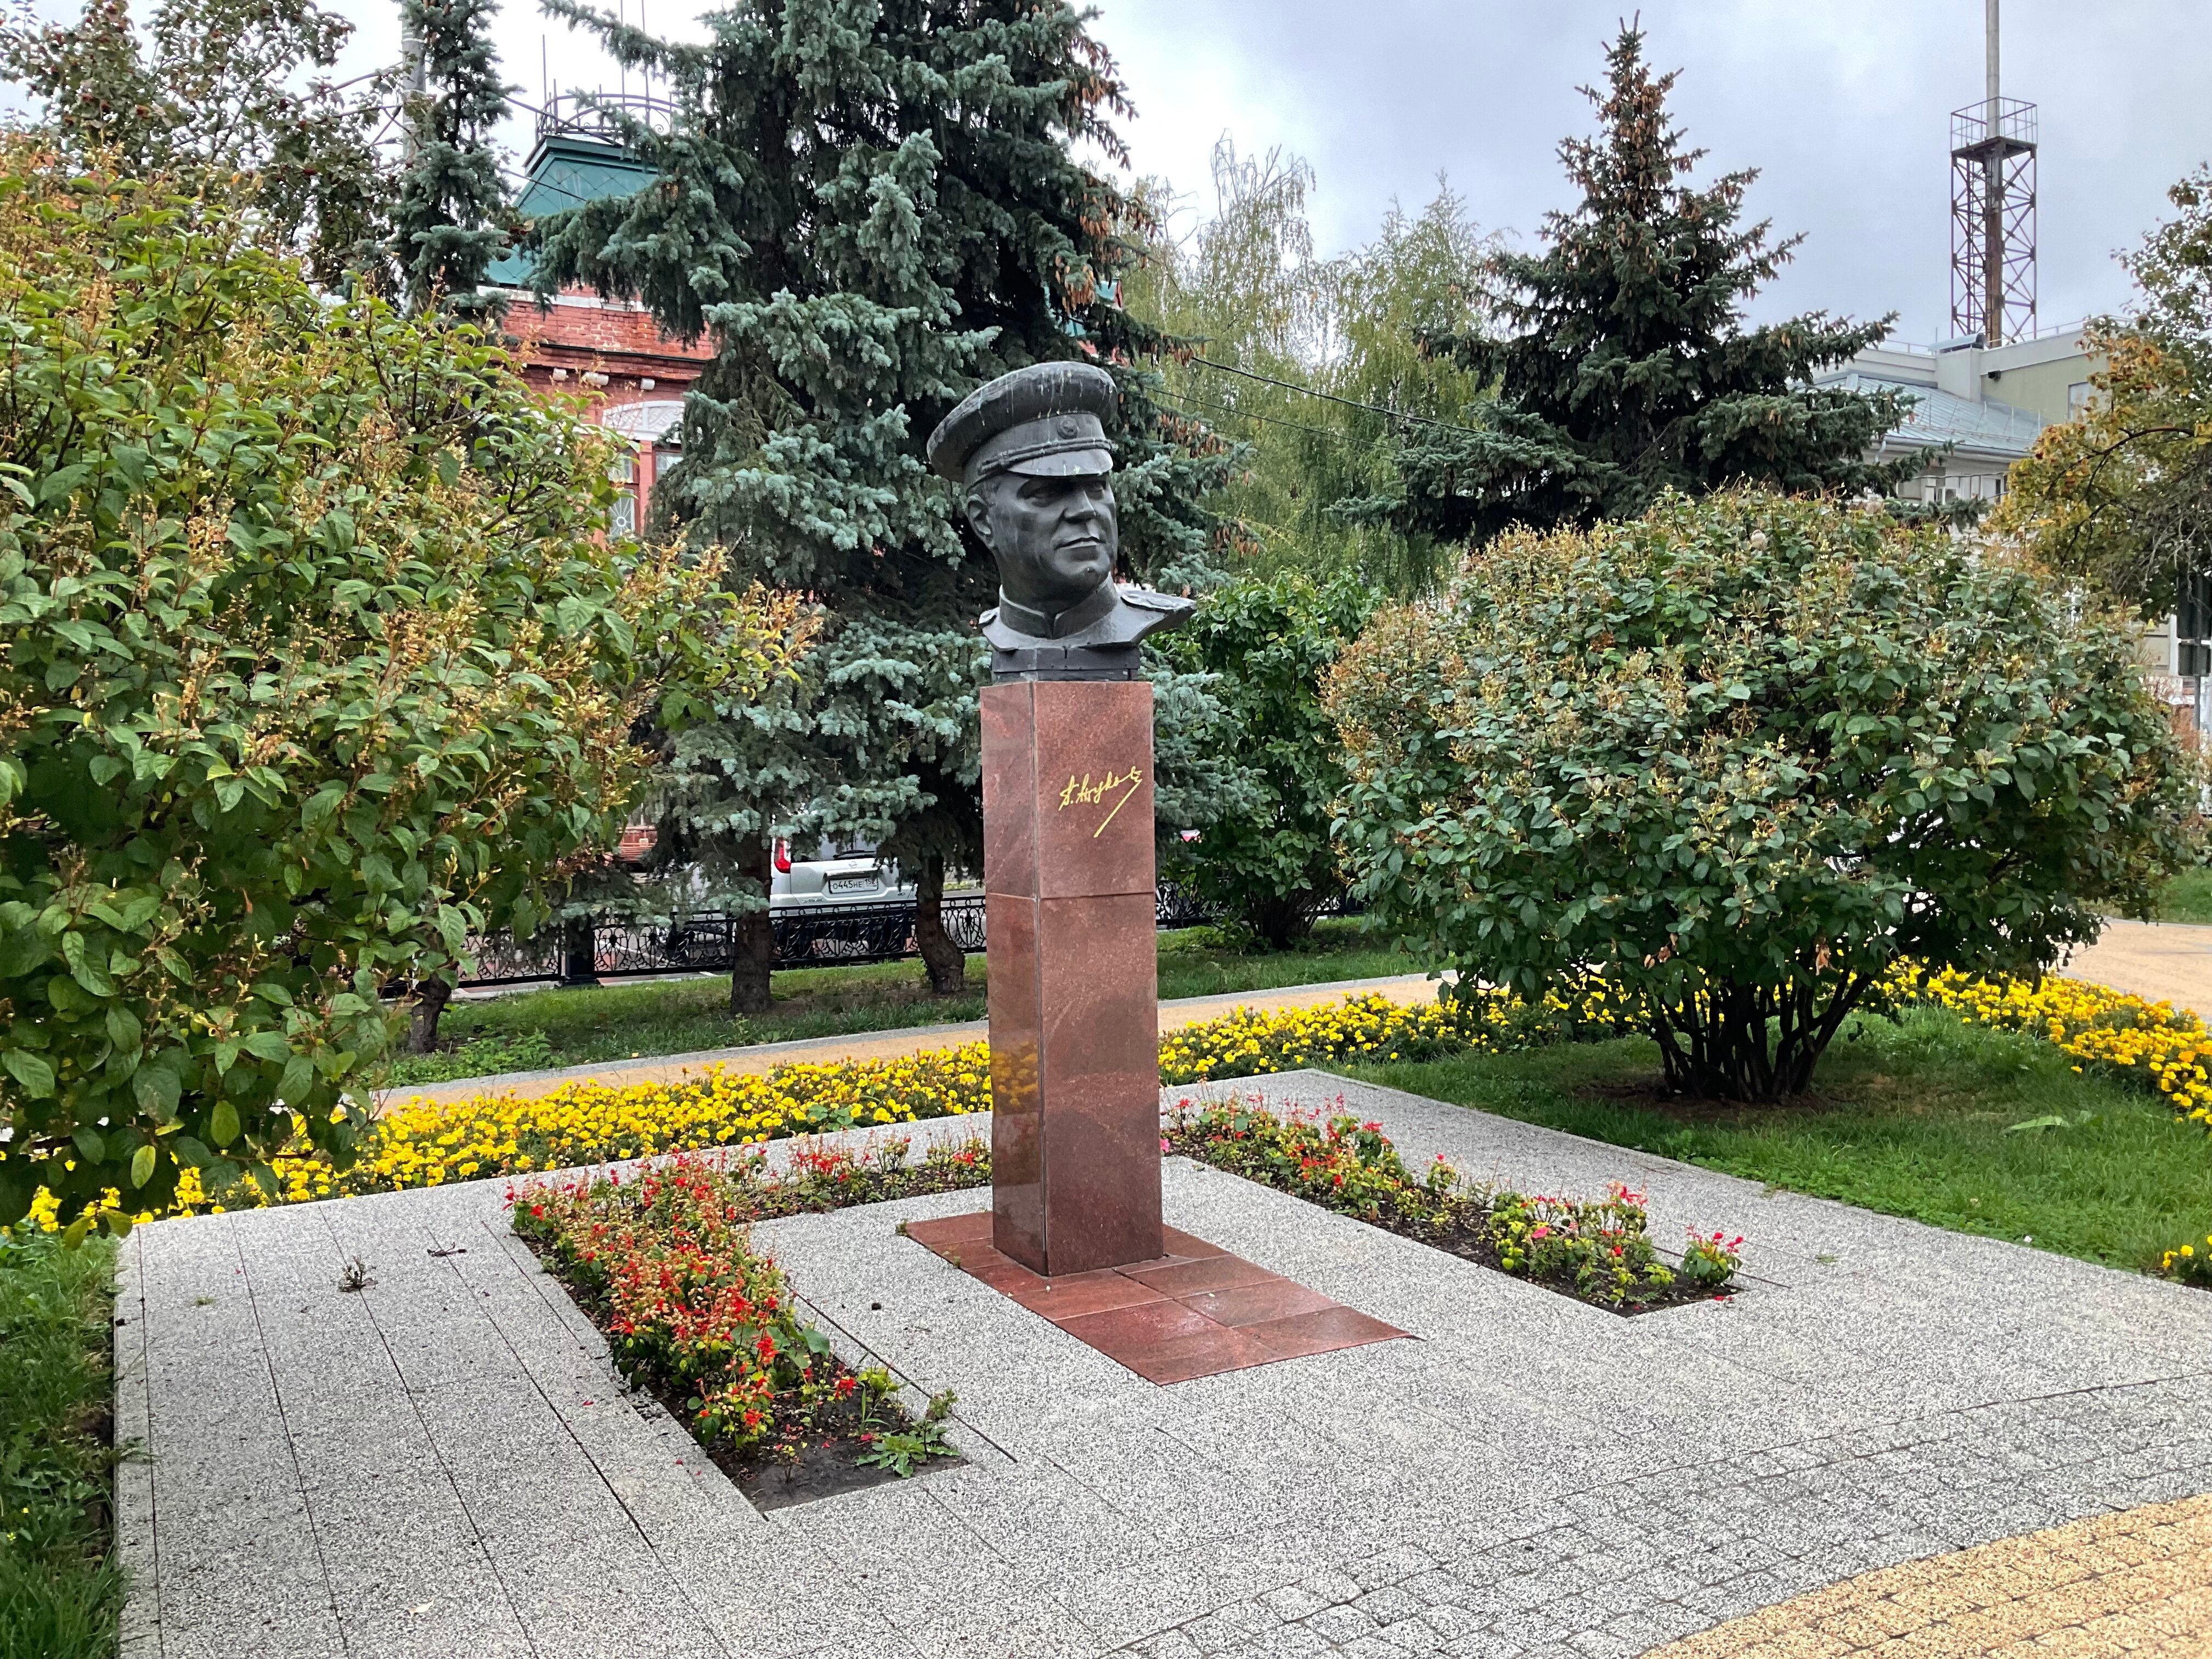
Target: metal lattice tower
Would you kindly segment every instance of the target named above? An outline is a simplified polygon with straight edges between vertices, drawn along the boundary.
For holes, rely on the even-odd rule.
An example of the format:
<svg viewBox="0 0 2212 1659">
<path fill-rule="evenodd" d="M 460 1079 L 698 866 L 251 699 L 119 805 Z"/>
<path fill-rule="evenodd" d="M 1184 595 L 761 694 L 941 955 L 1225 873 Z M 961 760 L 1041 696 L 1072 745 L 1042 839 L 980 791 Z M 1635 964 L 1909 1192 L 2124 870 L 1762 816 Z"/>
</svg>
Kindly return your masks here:
<svg viewBox="0 0 2212 1659">
<path fill-rule="evenodd" d="M 1952 194 L 1951 322 L 1954 337 L 1980 336 L 1988 346 L 2033 335 L 2036 325 L 2036 215 L 2038 116 L 2036 105 L 2000 95 L 1998 0 L 1986 0 L 1986 95 L 1983 101 L 1954 112 L 1951 119 Z"/>
</svg>

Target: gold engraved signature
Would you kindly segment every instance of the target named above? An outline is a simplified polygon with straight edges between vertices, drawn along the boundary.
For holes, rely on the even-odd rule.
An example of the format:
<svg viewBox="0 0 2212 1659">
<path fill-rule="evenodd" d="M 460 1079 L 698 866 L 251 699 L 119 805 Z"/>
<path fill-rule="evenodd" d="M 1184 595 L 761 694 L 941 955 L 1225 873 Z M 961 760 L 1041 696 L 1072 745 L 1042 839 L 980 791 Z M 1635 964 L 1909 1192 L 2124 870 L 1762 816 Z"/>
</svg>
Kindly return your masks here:
<svg viewBox="0 0 2212 1659">
<path fill-rule="evenodd" d="M 1059 798 L 1059 809 L 1064 811 L 1075 805 L 1103 804 L 1115 790 L 1124 791 L 1092 834 L 1096 840 L 1136 792 L 1143 780 L 1141 770 L 1133 767 L 1124 775 L 1109 771 L 1103 780 L 1094 783 L 1087 771 L 1079 781 L 1072 773 Z"/>
</svg>

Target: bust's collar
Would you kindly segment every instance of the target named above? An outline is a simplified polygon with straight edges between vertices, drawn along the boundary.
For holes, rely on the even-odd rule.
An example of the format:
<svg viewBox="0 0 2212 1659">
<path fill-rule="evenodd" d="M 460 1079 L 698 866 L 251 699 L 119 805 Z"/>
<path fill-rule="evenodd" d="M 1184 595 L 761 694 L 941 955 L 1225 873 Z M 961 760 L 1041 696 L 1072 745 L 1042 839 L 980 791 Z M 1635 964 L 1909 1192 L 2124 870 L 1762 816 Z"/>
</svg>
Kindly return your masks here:
<svg viewBox="0 0 2212 1659">
<path fill-rule="evenodd" d="M 1055 612 L 1030 607 L 1011 600 L 1001 589 L 999 597 L 999 621 L 1018 633 L 1045 640 L 1060 640 L 1084 630 L 1110 615 L 1121 602 L 1118 586 L 1109 577 L 1093 592 L 1067 609 Z"/>
</svg>

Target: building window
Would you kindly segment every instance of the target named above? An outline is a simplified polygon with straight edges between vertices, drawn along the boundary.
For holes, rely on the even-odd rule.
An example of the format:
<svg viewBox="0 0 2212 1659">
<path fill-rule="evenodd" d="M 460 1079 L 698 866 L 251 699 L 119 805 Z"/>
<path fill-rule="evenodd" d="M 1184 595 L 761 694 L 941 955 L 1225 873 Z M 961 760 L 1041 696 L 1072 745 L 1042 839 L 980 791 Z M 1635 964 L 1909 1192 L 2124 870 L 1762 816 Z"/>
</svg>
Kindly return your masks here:
<svg viewBox="0 0 2212 1659">
<path fill-rule="evenodd" d="M 629 535 L 637 532 L 638 503 L 635 487 L 637 473 L 635 455 L 624 451 L 611 464 L 609 477 L 618 487 L 618 493 L 611 507 L 609 521 L 610 530 L 615 534 Z"/>
<path fill-rule="evenodd" d="M 2067 407 L 2069 419 L 2080 416 L 2087 407 L 2090 400 L 2091 386 L 2088 381 L 2069 384 L 2067 393 Z"/>
<path fill-rule="evenodd" d="M 2176 673 L 2184 677 L 2197 677 L 2212 674 L 2212 575 L 2201 571 L 2185 574 L 2179 584 L 2174 624 L 2176 641 Z"/>
</svg>

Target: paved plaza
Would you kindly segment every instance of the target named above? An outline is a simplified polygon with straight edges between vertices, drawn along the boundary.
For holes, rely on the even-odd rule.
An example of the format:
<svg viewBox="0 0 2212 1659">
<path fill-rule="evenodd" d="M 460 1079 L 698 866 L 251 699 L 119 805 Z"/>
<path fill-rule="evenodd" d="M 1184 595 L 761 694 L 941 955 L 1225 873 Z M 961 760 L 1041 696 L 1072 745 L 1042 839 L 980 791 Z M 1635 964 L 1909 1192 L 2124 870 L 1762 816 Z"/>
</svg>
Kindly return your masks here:
<svg viewBox="0 0 2212 1659">
<path fill-rule="evenodd" d="M 896 1222 L 975 1210 L 972 1191 L 786 1220 L 757 1230 L 847 1355 L 873 1354 L 921 1393 L 954 1388 L 960 1467 L 760 1516 L 657 1407 L 623 1390 L 598 1335 L 505 1227 L 500 1182 L 160 1224 L 135 1232 L 123 1258 L 118 1433 L 149 1449 L 124 1469 L 118 1533 L 137 1581 L 125 1650 L 134 1659 L 258 1659 L 261 1656 L 717 1656 L 1448 1655 L 1680 1656 L 1980 1651 L 1968 1612 L 2005 1605 L 2011 1631 L 2091 1631 L 2097 1584 L 2153 1583 L 2137 1651 L 2205 1652 L 2212 1630 L 2187 1627 L 2212 1543 L 2202 1498 L 2212 1492 L 2212 1296 L 2003 1243 L 1954 1234 L 1308 1072 L 1188 1091 L 1347 1106 L 1382 1121 L 1417 1169 L 1439 1151 L 1475 1175 L 1595 1194 L 1613 1177 L 1644 1186 L 1662 1243 L 1692 1225 L 1746 1233 L 1749 1281 L 1736 1298 L 1624 1319 L 1178 1158 L 1165 1172 L 1169 1222 L 1413 1336 L 1157 1387 L 895 1231 Z M 969 1118 L 923 1127 L 928 1135 L 988 1132 Z M 374 1282 L 350 1294 L 337 1284 L 356 1258 Z"/>
</svg>

